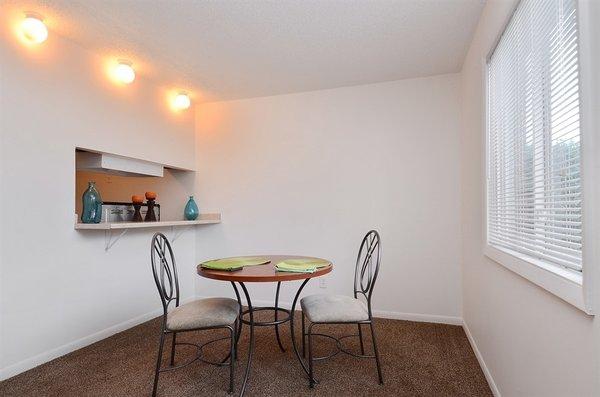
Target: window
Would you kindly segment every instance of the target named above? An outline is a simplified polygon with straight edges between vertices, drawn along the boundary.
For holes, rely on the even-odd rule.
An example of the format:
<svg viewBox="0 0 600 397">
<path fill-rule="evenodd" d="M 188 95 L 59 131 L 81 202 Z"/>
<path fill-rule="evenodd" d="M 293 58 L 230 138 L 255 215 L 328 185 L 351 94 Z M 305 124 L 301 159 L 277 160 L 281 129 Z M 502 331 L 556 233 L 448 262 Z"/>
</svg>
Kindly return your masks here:
<svg viewBox="0 0 600 397">
<path fill-rule="evenodd" d="M 561 274 L 569 273 L 582 274 L 582 207 L 579 72 L 577 0 L 521 0 L 497 45 L 489 57 L 487 67 L 488 100 L 487 207 L 487 239 L 490 246 L 532 263 L 550 268 Z"/>
</svg>

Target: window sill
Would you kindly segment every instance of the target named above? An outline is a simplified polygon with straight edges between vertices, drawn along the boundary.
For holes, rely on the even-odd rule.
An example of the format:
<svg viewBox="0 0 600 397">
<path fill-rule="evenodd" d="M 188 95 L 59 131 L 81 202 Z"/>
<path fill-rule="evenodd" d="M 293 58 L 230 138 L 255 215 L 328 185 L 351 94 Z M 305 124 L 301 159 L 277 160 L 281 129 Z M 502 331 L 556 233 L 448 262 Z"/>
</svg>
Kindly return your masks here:
<svg viewBox="0 0 600 397">
<path fill-rule="evenodd" d="M 586 308 L 584 297 L 582 282 L 582 275 L 557 267 L 547 264 L 541 261 L 535 261 L 516 252 L 508 249 L 502 249 L 486 244 L 484 248 L 484 254 L 491 259 L 551 293 L 588 314 L 590 314 Z"/>
</svg>

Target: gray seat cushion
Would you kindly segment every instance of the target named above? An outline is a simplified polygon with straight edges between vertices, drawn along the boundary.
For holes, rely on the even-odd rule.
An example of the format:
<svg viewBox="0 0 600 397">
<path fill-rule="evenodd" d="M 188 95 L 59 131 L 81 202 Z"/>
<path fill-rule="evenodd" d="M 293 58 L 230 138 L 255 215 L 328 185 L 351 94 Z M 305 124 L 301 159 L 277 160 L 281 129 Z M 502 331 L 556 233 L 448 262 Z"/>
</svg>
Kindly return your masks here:
<svg viewBox="0 0 600 397">
<path fill-rule="evenodd" d="M 367 320 L 369 319 L 368 309 L 363 302 L 355 298 L 341 295 L 328 295 L 318 294 L 308 296 L 301 299 L 301 306 L 303 312 L 311 322 L 355 322 Z"/>
<path fill-rule="evenodd" d="M 167 314 L 167 329 L 173 331 L 180 331 L 198 328 L 232 325 L 235 321 L 239 313 L 240 307 L 237 301 L 229 298 L 206 298 L 187 303 L 176 308 Z"/>
</svg>

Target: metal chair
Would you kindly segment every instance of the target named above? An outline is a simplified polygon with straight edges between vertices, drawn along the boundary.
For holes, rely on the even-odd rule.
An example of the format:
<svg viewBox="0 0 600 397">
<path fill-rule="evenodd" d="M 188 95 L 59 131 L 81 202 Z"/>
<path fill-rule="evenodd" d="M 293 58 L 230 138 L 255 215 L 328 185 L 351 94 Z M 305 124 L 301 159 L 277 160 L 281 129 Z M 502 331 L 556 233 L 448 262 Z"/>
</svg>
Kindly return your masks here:
<svg viewBox="0 0 600 397">
<path fill-rule="evenodd" d="M 302 314 L 302 340 L 303 356 L 305 356 L 306 337 L 308 336 L 309 385 L 312 389 L 317 382 L 313 375 L 313 365 L 315 361 L 328 359 L 341 352 L 360 358 L 375 358 L 379 382 L 383 385 L 383 380 L 374 327 L 371 306 L 371 299 L 380 266 L 381 243 L 379 233 L 374 230 L 370 230 L 363 239 L 358 254 L 355 271 L 354 286 L 354 297 L 338 295 L 312 295 L 302 298 L 301 302 Z M 312 332 L 313 327 L 322 324 L 357 324 L 358 334 L 348 335 L 337 338 L 330 335 Z M 337 351 L 327 356 L 313 358 L 313 336 L 325 337 L 336 341 Z M 373 346 L 373 354 L 366 356 L 361 325 L 369 324 Z M 342 340 L 350 337 L 358 337 L 360 341 L 360 354 L 356 354 L 344 348 L 342 344 Z M 310 322 L 307 335 L 305 327 L 305 316 Z M 366 303 L 358 299 L 360 293 L 366 299 Z"/>
<path fill-rule="evenodd" d="M 234 364 L 237 353 L 237 342 L 238 336 L 236 332 L 239 315 L 241 309 L 237 301 L 229 298 L 209 298 L 193 301 L 180 306 L 180 294 L 177 270 L 173 251 L 167 238 L 161 233 L 157 233 L 152 237 L 151 248 L 151 259 L 153 274 L 162 304 L 163 312 L 159 348 L 152 395 L 156 396 L 159 376 L 161 372 L 169 371 L 184 367 L 198 360 L 213 365 L 230 367 L 229 393 L 233 393 L 234 381 Z M 183 332 L 214 329 L 228 329 L 231 336 L 222 337 L 205 343 L 201 345 L 185 342 L 176 342 L 177 334 Z M 230 348 L 227 356 L 219 362 L 204 359 L 202 355 L 203 348 L 207 345 L 230 338 Z M 196 346 L 197 350 L 197 356 L 182 364 L 175 366 L 175 348 L 178 345 Z M 172 334 L 170 362 L 169 367 L 161 368 L 163 349 L 167 334 Z M 169 311 L 169 305 L 174 301 L 175 307 Z"/>
</svg>

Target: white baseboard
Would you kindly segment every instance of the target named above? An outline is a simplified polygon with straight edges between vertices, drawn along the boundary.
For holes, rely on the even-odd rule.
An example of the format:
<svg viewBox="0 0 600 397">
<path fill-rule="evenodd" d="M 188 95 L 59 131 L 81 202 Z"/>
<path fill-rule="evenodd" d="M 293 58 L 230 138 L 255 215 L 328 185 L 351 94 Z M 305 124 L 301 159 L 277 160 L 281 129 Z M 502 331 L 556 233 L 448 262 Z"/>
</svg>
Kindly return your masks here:
<svg viewBox="0 0 600 397">
<path fill-rule="evenodd" d="M 4 380 L 64 355 L 79 349 L 123 331 L 150 320 L 162 314 L 163 310 L 162 307 L 134 318 L 112 326 L 84 337 L 18 362 L 0 370 L 0 381 Z M 183 303 L 195 299 L 193 296 L 182 301 Z"/>
<path fill-rule="evenodd" d="M 436 315 L 428 314 L 410 313 L 378 310 L 374 310 L 373 313 L 375 317 L 377 317 L 389 319 L 393 319 L 409 321 L 422 322 L 437 323 L 453 325 L 462 325 L 463 323 L 462 318 L 455 316 Z"/>
<path fill-rule="evenodd" d="M 476 343 L 468 327 L 467 323 L 463 321 L 463 328 L 477 359 L 482 370 L 483 371 L 490 388 L 492 392 L 495 397 L 502 397 L 493 378 L 490 371 L 485 362 L 481 353 L 478 348 Z"/>
</svg>

